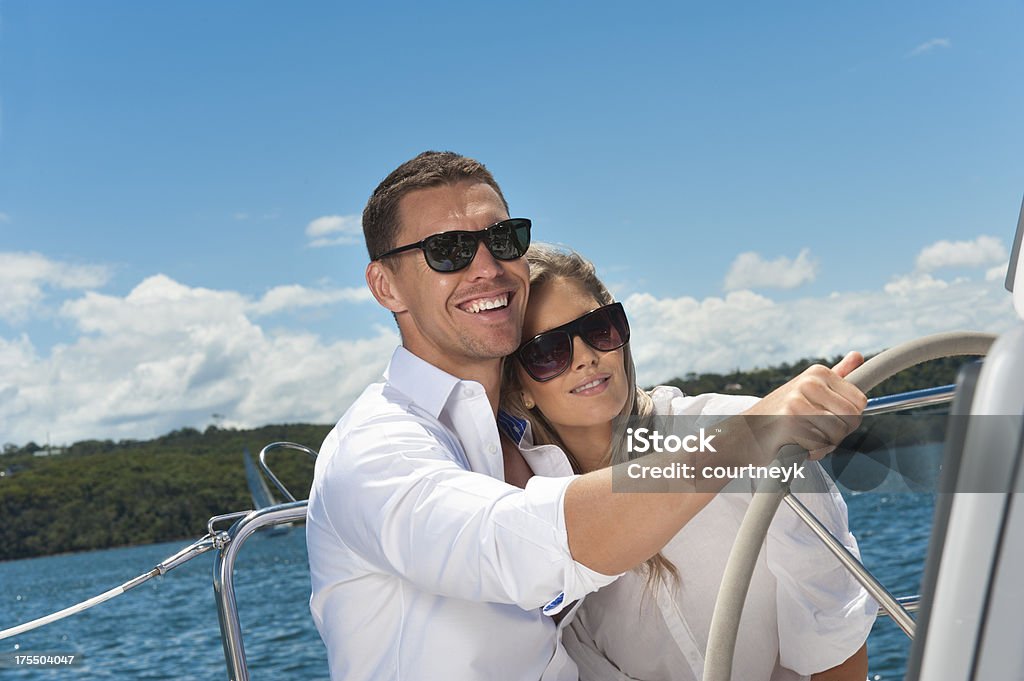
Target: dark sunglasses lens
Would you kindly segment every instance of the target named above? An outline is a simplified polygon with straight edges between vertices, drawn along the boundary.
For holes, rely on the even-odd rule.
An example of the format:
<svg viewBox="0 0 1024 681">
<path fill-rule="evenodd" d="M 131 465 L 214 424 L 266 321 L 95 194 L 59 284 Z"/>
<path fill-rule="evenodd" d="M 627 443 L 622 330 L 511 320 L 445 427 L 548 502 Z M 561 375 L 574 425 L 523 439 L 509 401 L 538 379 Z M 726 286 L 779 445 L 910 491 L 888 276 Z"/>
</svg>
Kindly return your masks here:
<svg viewBox="0 0 1024 681">
<path fill-rule="evenodd" d="M 519 352 L 519 357 L 526 371 L 537 381 L 544 381 L 549 380 L 564 371 L 571 361 L 572 347 L 568 334 L 564 332 L 552 332 L 540 335 L 523 346 Z"/>
<path fill-rule="evenodd" d="M 525 219 L 510 219 L 497 224 L 489 228 L 488 247 L 494 258 L 501 260 L 513 260 L 524 256 L 530 244 L 530 221 Z"/>
<path fill-rule="evenodd" d="M 513 231 L 506 221 L 490 228 L 489 233 L 488 245 L 490 252 L 494 258 L 501 260 L 510 260 L 519 257 L 516 253 L 516 246 L 513 237 Z"/>
<path fill-rule="evenodd" d="M 433 270 L 441 272 L 452 272 L 466 267 L 470 262 L 475 254 L 477 240 L 470 235 L 452 232 L 433 235 L 424 240 L 423 249 L 427 263 Z"/>
<path fill-rule="evenodd" d="M 611 351 L 621 347 L 629 340 L 629 329 L 623 309 L 620 305 L 613 305 L 597 310 L 580 320 L 580 334 L 591 347 L 601 351 Z"/>
</svg>

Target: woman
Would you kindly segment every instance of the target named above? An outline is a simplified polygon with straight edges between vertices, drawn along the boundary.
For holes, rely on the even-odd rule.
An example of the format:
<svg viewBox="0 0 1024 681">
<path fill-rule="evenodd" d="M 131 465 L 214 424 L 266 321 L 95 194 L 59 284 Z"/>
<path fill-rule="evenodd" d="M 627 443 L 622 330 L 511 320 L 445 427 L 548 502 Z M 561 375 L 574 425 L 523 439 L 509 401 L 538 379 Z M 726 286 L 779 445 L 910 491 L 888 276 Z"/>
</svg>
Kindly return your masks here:
<svg viewBox="0 0 1024 681">
<path fill-rule="evenodd" d="M 509 435 L 524 448 L 558 444 L 579 474 L 628 460 L 624 438 L 613 439 L 612 421 L 617 415 L 647 420 L 663 415 L 695 415 L 700 426 L 745 411 L 758 401 L 752 397 L 709 394 L 688 398 L 675 388 L 659 387 L 648 393 L 636 387 L 626 314 L 596 276 L 593 266 L 578 254 L 535 244 L 528 253 L 531 270 L 531 290 L 521 348 L 506 362 L 502 397 L 503 425 L 515 427 L 517 420 L 529 423 Z M 604 589 L 587 597 L 562 638 L 580 668 L 581 680 L 596 681 L 608 679 L 701 679 L 713 607 L 731 545 L 751 495 L 736 491 L 719 494 L 657 555 Z M 733 678 L 748 681 L 779 681 L 795 679 L 864 679 L 867 672 L 865 641 L 875 616 L 876 605 L 791 511 L 784 506 L 770 529 L 766 552 L 762 550 L 741 620 Z M 848 529 L 845 503 L 816 463 L 805 467 L 820 493 L 802 494 L 801 498 L 855 554 L 857 544 Z M 750 490 L 750 481 L 735 481 L 734 488 Z"/>
</svg>

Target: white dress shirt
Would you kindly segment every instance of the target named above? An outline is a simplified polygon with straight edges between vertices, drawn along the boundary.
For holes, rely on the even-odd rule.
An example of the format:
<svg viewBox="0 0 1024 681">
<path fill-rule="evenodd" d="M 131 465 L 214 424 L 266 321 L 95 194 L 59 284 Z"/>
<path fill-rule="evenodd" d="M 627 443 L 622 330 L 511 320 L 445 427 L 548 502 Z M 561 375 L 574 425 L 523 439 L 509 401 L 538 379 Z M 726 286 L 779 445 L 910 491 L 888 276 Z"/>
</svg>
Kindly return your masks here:
<svg viewBox="0 0 1024 681">
<path fill-rule="evenodd" d="M 434 679 L 447 681 L 489 679 L 576 681 L 578 671 L 559 641 L 559 628 L 550 617 L 577 599 L 616 579 L 595 572 L 574 561 L 569 553 L 562 500 L 573 474 L 563 453 L 556 447 L 542 447 L 524 456 L 535 474 L 524 490 L 505 483 L 502 449 L 493 411 L 481 384 L 457 379 L 400 347 L 394 353 L 383 382 L 369 386 L 328 435 L 320 450 L 309 500 L 306 529 L 312 586 L 310 610 L 327 648 L 332 679 L 337 681 Z"/>
<path fill-rule="evenodd" d="M 646 587 L 646 574 L 633 570 L 598 592 L 587 597 L 563 635 L 563 643 L 578 665 L 582 681 L 621 681 L 632 678 L 647 681 L 697 681 L 703 676 L 704 660 L 713 609 L 729 552 L 751 497 L 749 480 L 731 482 L 732 491 L 720 493 L 669 542 L 661 553 L 679 570 L 678 586 L 670 581 L 651 593 Z M 771 526 L 765 548 L 758 558 L 741 621 L 732 678 L 743 681 L 793 681 L 841 664 L 863 645 L 874 621 L 878 606 L 786 504 L 782 505 Z M 799 497 L 848 549 L 859 556 L 856 541 L 848 528 L 846 503 L 818 464 L 804 466 L 809 480 L 800 483 Z M 710 426 L 717 418 L 742 412 L 754 404 L 757 398 L 711 394 L 687 397 L 674 388 L 658 387 L 652 394 L 657 415 L 701 416 L 696 425 Z"/>
</svg>

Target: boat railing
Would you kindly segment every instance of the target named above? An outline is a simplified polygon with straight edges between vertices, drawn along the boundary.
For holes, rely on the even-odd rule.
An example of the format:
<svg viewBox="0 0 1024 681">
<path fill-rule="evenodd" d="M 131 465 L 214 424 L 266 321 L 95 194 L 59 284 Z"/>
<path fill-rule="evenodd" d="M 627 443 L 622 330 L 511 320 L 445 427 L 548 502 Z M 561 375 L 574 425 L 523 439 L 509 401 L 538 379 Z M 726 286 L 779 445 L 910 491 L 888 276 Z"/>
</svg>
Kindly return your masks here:
<svg viewBox="0 0 1024 681">
<path fill-rule="evenodd" d="M 864 416 L 875 415 L 903 411 L 915 408 L 952 402 L 955 390 L 955 383 L 950 385 L 940 386 L 884 396 L 869 399 L 863 412 Z"/>
<path fill-rule="evenodd" d="M 315 460 L 319 454 L 316 451 L 306 446 L 300 444 L 289 442 L 275 442 L 268 445 L 261 450 L 258 458 L 260 467 L 263 472 L 288 501 L 293 502 L 297 499 L 278 478 L 271 469 L 268 463 L 268 459 L 270 452 L 279 449 L 284 449 L 303 452 Z"/>
<path fill-rule="evenodd" d="M 229 677 L 233 681 L 248 681 L 249 677 L 234 586 L 234 565 L 238 554 L 249 537 L 259 529 L 305 520 L 307 500 L 289 502 L 248 512 L 234 523 L 228 530 L 216 532 L 219 548 L 215 559 L 213 579 L 222 639 Z"/>
</svg>

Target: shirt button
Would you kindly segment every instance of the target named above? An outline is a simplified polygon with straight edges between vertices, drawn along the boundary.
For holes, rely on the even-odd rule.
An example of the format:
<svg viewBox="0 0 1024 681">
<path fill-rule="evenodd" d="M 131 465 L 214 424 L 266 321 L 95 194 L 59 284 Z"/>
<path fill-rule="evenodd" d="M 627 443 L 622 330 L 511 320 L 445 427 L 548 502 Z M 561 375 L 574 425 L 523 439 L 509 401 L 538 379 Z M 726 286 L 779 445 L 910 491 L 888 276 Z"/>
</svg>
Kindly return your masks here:
<svg viewBox="0 0 1024 681">
<path fill-rule="evenodd" d="M 497 453 L 498 449 L 496 445 L 494 443 L 490 443 L 487 447 L 487 452 L 492 455 Z"/>
<path fill-rule="evenodd" d="M 475 390 L 471 387 L 467 387 L 463 389 L 463 393 L 465 397 L 473 397 L 475 394 Z"/>
</svg>

